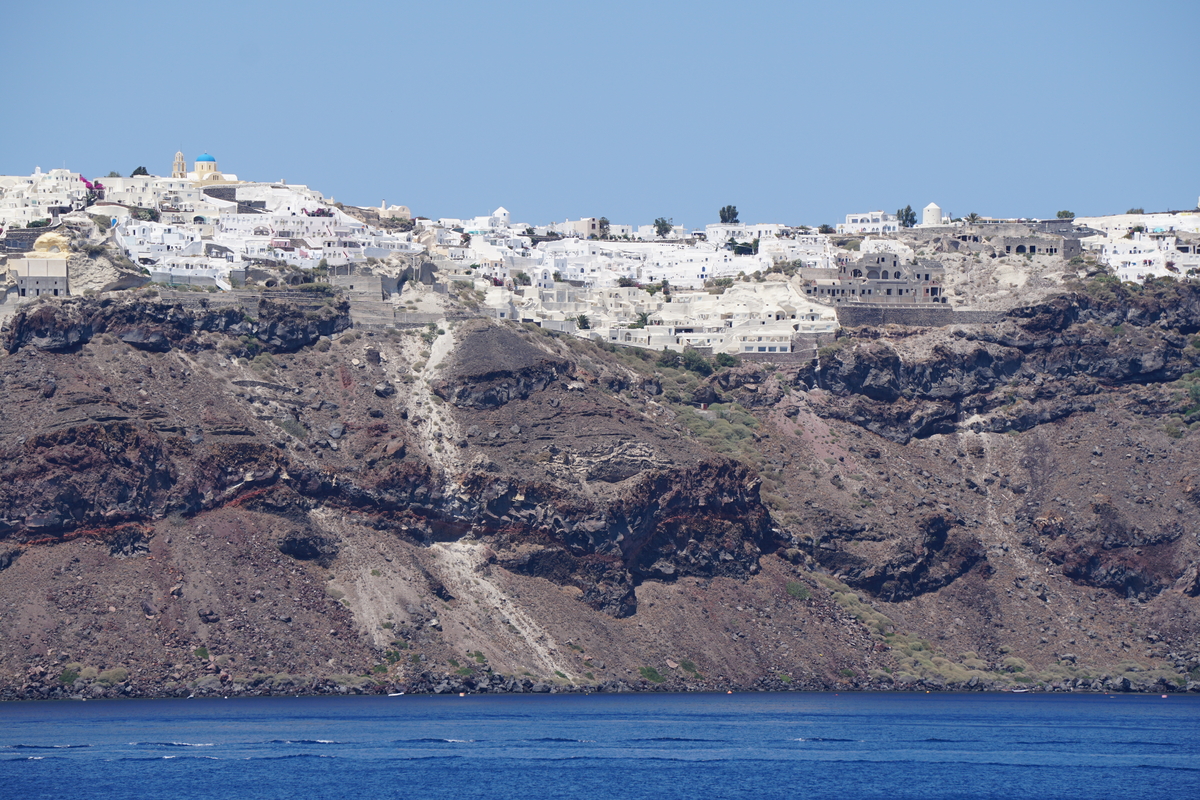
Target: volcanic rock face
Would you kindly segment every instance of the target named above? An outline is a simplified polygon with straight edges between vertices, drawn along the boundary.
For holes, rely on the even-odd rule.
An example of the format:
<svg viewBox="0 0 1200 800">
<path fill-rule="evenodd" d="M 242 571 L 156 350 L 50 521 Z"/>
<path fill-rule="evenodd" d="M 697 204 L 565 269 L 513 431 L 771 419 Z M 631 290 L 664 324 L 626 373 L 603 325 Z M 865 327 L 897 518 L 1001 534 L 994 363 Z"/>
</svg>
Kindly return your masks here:
<svg viewBox="0 0 1200 800">
<path fill-rule="evenodd" d="M 881 331 L 861 330 L 848 340 L 858 345 L 835 350 L 796 375 L 800 386 L 825 390 L 850 402 L 831 404 L 827 413 L 898 442 L 966 429 L 991 432 L 1022 431 L 1083 411 L 1095 411 L 1095 395 L 1105 387 L 1172 382 L 1197 368 L 1199 354 L 1186 337 L 1200 329 L 1200 288 L 1185 286 L 1173 291 L 1170 303 L 1151 291 L 1129 298 L 1129 304 L 1100 300 L 1082 293 L 1060 297 L 1042 305 L 1014 309 L 1000 326 L 956 327 L 949 337 L 939 333 L 887 341 Z"/>
<path fill-rule="evenodd" d="M 194 345 L 193 334 L 197 332 L 220 332 L 225 334 L 254 336 L 270 352 L 292 352 L 314 343 L 321 337 L 337 333 L 349 327 L 348 305 L 324 307 L 315 313 L 263 299 L 258 303 L 258 322 L 248 321 L 239 309 L 230 307 L 206 309 L 194 314 L 179 306 L 142 299 L 124 301 L 107 298 L 100 300 L 67 300 L 61 303 L 41 303 L 19 310 L 12 321 L 5 340 L 8 353 L 14 353 L 25 345 L 52 352 L 69 352 L 91 341 L 92 336 L 107 332 L 140 349 L 164 352 L 178 345 Z"/>
<path fill-rule="evenodd" d="M 0 498 L 7 518 L 0 521 L 11 539 L 27 540 L 52 536 L 81 527 L 145 520 L 163 513 L 174 480 L 166 460 L 162 441 L 156 434 L 141 428 L 127 419 L 102 423 L 82 419 L 81 424 L 37 434 L 15 448 L 6 448 Z"/>
<path fill-rule="evenodd" d="M 567 361 L 553 356 L 522 339 L 509 329 L 477 324 L 465 336 L 459 347 L 457 357 L 446 378 L 435 385 L 434 390 L 439 396 L 463 408 L 486 409 L 499 407 L 513 400 L 528 398 L 531 393 L 541 391 L 557 380 L 570 375 L 572 365 Z"/>
<path fill-rule="evenodd" d="M 1076 294 L 1013 312 L 1003 324 L 931 331 L 858 329 L 810 366 L 744 365 L 701 378 L 641 356 L 510 324 L 445 323 L 443 333 L 348 334 L 346 304 L 300 308 L 261 299 L 252 315 L 235 306 L 186 308 L 146 297 L 38 303 L 19 312 L 7 330 L 0 377 L 8 412 L 0 421 L 0 693 L 58 697 L 83 691 L 138 693 L 364 690 L 377 685 L 524 691 L 533 686 L 649 686 L 660 676 L 673 686 L 1000 686 L 1012 685 L 1017 656 L 1047 682 L 1079 687 L 1187 685 L 1200 631 L 1200 545 L 1191 524 L 1200 506 L 1192 372 L 1200 366 L 1195 293 L 1180 286 L 1106 295 Z M 143 676 L 121 684 L 63 683 L 63 660 Z"/>
<path fill-rule="evenodd" d="M 60 305 L 46 303 L 35 306 L 31 311 L 20 310 L 14 321 L 14 331 L 9 334 L 7 341 L 10 354 L 26 345 L 49 351 L 69 351 L 91 340 L 93 328 L 89 321 L 82 319 L 79 315 L 71 313 L 74 309 Z"/>
<path fill-rule="evenodd" d="M 962 529 L 962 520 L 952 520 L 939 512 L 918 519 L 916 536 L 906 537 L 872 553 L 870 558 L 844 549 L 825 550 L 817 548 L 816 559 L 822 565 L 842 573 L 847 584 L 892 602 L 910 599 L 915 596 L 940 589 L 978 566 L 982 574 L 989 574 L 986 552 L 979 540 Z"/>
</svg>

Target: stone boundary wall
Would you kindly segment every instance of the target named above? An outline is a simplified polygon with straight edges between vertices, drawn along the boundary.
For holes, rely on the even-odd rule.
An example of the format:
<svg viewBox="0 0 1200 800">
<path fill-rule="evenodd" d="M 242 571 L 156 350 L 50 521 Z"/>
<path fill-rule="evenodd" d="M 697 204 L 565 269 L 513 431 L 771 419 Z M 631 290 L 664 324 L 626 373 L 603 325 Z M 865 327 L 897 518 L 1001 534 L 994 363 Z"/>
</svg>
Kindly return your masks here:
<svg viewBox="0 0 1200 800">
<path fill-rule="evenodd" d="M 953 324 L 997 324 L 1006 318 L 1006 312 L 1000 311 L 961 310 L 954 313 Z"/>
<path fill-rule="evenodd" d="M 186 291 L 175 291 L 164 289 L 159 289 L 159 298 L 164 302 L 177 303 L 187 308 L 196 308 L 206 305 L 215 308 L 242 304 L 239 296 L 230 292 L 218 292 L 214 293 Z"/>
<path fill-rule="evenodd" d="M 58 230 L 62 223 L 56 220 L 51 226 L 37 228 L 11 228 L 7 229 L 5 237 L 0 240 L 0 246 L 5 252 L 14 253 L 32 252 L 36 240 L 45 233 Z"/>
<path fill-rule="evenodd" d="M 199 276 L 186 274 L 157 271 L 151 270 L 150 278 L 152 282 L 165 283 L 173 285 L 183 285 L 207 287 L 208 286 L 216 286 L 216 278 L 212 276 Z"/>
<path fill-rule="evenodd" d="M 1005 313 L 996 311 L 957 311 L 947 306 L 929 306 L 915 307 L 871 305 L 856 305 L 837 306 L 836 311 L 839 323 L 843 327 L 881 326 L 891 324 L 919 327 L 942 327 L 957 324 L 995 324 L 1004 318 Z"/>
<path fill-rule="evenodd" d="M 806 350 L 801 352 L 781 353 L 731 353 L 735 358 L 748 363 L 767 363 L 783 365 L 788 364 L 803 364 L 811 362 L 815 355 L 815 350 L 810 352 Z M 703 357 L 711 359 L 714 355 L 713 348 L 709 346 L 701 346 L 692 348 Z M 613 343 L 620 347 L 632 347 L 621 343 Z M 828 338 L 831 342 L 834 337 L 829 334 Z"/>
<path fill-rule="evenodd" d="M 837 340 L 837 332 L 829 332 L 827 333 L 797 333 L 791 338 L 792 354 L 808 358 L 814 357 L 821 347 Z"/>
<path fill-rule="evenodd" d="M 253 317 L 257 316 L 259 300 L 264 297 L 276 301 L 289 303 L 306 310 L 314 310 L 323 307 L 325 298 L 315 299 L 312 293 L 279 291 L 262 293 L 254 291 L 224 291 L 213 293 L 194 291 L 176 291 L 159 289 L 159 298 L 165 302 L 177 303 L 191 310 L 206 305 L 213 309 L 237 305 L 246 313 Z"/>
<path fill-rule="evenodd" d="M 733 355 L 744 362 L 761 363 L 769 363 L 782 365 L 789 364 L 806 364 L 812 362 L 814 354 L 807 352 L 775 353 L 737 353 Z"/>
</svg>

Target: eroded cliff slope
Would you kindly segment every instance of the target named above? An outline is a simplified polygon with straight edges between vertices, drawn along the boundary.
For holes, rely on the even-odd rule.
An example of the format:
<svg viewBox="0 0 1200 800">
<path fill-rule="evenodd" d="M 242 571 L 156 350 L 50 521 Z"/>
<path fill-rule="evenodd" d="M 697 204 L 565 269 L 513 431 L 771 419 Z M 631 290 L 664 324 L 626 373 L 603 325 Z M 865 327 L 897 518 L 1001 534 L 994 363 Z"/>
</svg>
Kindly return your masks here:
<svg viewBox="0 0 1200 800">
<path fill-rule="evenodd" d="M 1196 681 L 1200 474 L 1194 447 L 1200 301 L 1191 288 L 1162 284 L 1140 292 L 1102 285 L 1013 311 L 1000 326 L 852 331 L 811 363 L 742 365 L 704 377 L 651 353 L 621 351 L 527 327 L 476 320 L 387 335 L 350 331 L 346 305 L 260 303 L 256 312 L 176 305 L 147 296 L 46 302 L 23 309 L 10 323 L 0 372 L 7 413 L 0 422 L 0 696 L 421 689 L 506 691 L 675 687 L 1004 687 L 1184 689 Z"/>
</svg>

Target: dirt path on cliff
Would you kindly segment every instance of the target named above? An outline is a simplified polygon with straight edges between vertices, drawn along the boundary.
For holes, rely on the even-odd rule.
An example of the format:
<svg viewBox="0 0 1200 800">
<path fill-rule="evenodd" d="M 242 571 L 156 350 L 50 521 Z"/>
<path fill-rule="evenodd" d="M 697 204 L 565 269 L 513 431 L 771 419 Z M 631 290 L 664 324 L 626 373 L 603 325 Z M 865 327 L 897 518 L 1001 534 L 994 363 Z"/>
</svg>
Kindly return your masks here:
<svg viewBox="0 0 1200 800">
<path fill-rule="evenodd" d="M 509 651 L 514 660 L 528 661 L 544 675 L 572 669 L 556 657 L 557 648 L 552 634 L 509 598 L 508 593 L 493 578 L 489 571 L 476 569 L 486 560 L 487 545 L 462 540 L 434 544 L 429 551 L 440 567 L 441 577 L 453 594 L 460 597 L 472 596 L 478 606 L 496 611 L 501 616 L 506 635 L 499 632 L 500 625 L 488 633 L 491 646 Z"/>
<path fill-rule="evenodd" d="M 463 435 L 444 401 L 433 392 L 432 387 L 456 345 L 456 339 L 452 324 L 443 318 L 440 323 L 423 364 L 419 360 L 414 366 L 412 390 L 409 399 L 410 419 L 419 419 L 425 434 L 422 438 L 425 445 L 428 458 L 449 474 L 457 473 L 464 467 L 456 443 L 463 439 Z"/>
</svg>

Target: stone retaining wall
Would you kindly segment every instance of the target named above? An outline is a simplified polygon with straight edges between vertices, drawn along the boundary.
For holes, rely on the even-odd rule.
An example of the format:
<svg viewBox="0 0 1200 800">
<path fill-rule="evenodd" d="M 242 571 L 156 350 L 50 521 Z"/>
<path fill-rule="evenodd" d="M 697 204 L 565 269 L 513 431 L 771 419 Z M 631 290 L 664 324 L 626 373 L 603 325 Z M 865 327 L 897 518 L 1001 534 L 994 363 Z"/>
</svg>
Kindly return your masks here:
<svg viewBox="0 0 1200 800">
<path fill-rule="evenodd" d="M 0 247 L 4 252 L 15 253 L 32 252 L 36 240 L 45 233 L 56 230 L 61 227 L 61 223 L 57 223 L 50 226 L 37 228 L 9 228 L 4 238 L 0 240 Z"/>
<path fill-rule="evenodd" d="M 982 311 L 957 311 L 947 306 L 927 306 L 915 307 L 856 304 L 836 307 L 839 324 L 844 327 L 881 326 L 891 324 L 918 327 L 942 327 L 957 324 L 994 324 L 1004 318 L 1004 312 Z"/>
<path fill-rule="evenodd" d="M 806 364 L 812 362 L 814 354 L 810 352 L 770 353 L 755 353 L 740 353 L 735 356 L 745 362 L 779 364 L 777 365 L 794 364 Z"/>
</svg>

